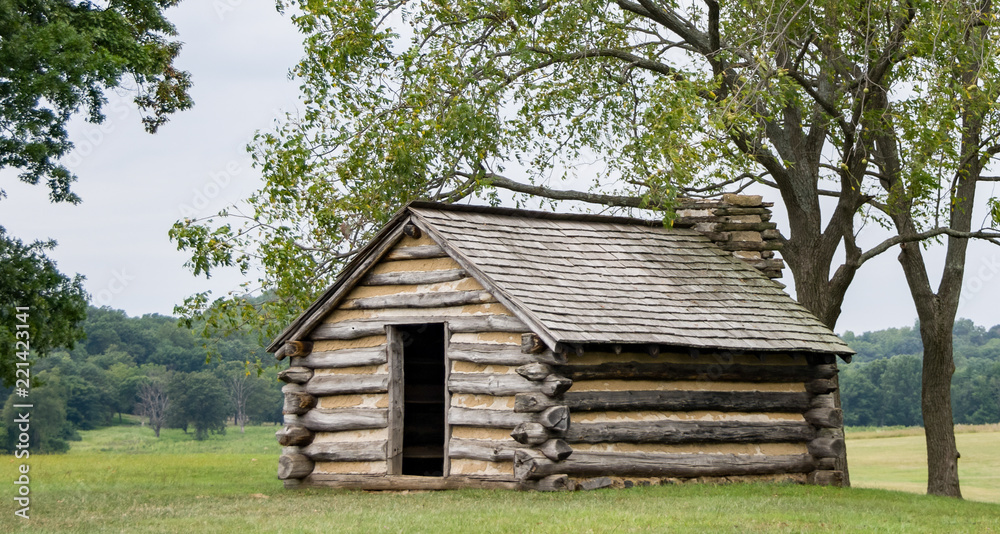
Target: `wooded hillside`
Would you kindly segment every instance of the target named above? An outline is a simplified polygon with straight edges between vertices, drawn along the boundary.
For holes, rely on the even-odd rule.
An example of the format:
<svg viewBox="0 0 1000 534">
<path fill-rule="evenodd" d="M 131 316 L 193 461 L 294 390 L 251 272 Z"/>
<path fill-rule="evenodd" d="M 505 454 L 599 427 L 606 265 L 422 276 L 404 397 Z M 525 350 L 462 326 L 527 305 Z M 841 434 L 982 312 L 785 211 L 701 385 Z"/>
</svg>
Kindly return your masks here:
<svg viewBox="0 0 1000 534">
<path fill-rule="evenodd" d="M 858 334 L 848 331 L 841 336 L 857 353 L 852 364 L 842 365 L 840 376 L 845 426 L 922 426 L 920 397 L 922 345 L 918 325 L 911 327 L 894 328 Z M 952 381 L 953 387 L 952 402 L 955 423 L 981 424 L 1000 422 L 1000 324 L 989 328 L 976 325 L 968 319 L 958 319 L 953 328 L 956 371 Z"/>
<path fill-rule="evenodd" d="M 77 432 L 107 425 L 127 414 L 142 415 L 158 434 L 158 425 L 191 430 L 195 438 L 202 439 L 210 432 L 224 432 L 226 421 L 234 423 L 280 422 L 282 397 L 276 369 L 271 366 L 258 375 L 255 363 L 266 356 L 255 334 L 232 335 L 212 342 L 213 359 L 206 359 L 208 352 L 203 339 L 172 317 L 157 315 L 129 317 L 121 310 L 89 307 L 86 320 L 81 325 L 87 337 L 71 350 L 57 351 L 34 362 L 31 372 L 33 386 L 28 400 L 35 405 L 31 424 L 33 450 L 40 452 L 67 451 L 70 441 L 78 439 Z M 0 450 L 12 450 L 16 436 L 10 429 L 16 415 L 12 405 L 26 400 L 16 396 L 13 388 L 0 388 L 0 399 L 5 399 L 0 436 Z"/>
</svg>

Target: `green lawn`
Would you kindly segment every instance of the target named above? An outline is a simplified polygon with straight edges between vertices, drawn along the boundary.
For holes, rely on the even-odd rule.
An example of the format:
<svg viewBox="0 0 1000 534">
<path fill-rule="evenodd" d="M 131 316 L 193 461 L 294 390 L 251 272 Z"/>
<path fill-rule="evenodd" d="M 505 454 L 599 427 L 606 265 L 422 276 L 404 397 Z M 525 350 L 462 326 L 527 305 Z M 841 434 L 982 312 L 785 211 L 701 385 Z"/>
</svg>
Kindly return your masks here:
<svg viewBox="0 0 1000 534">
<path fill-rule="evenodd" d="M 526 492 L 478 491 L 381 493 L 323 490 L 285 491 L 275 475 L 278 448 L 273 439 L 274 426 L 248 428 L 244 436 L 236 430 L 198 443 L 176 430 L 165 430 L 159 441 L 145 428 L 122 426 L 87 432 L 69 454 L 31 457 L 32 497 L 31 520 L 13 517 L 13 484 L 0 484 L 4 512 L 0 519 L 0 532 L 64 533 L 81 532 L 395 532 L 447 533 L 452 532 L 803 532 L 850 531 L 903 532 L 1000 532 L 1000 504 L 963 501 L 881 490 L 824 488 L 789 485 L 668 486 L 553 494 Z M 854 480 L 868 482 L 868 443 L 901 438 L 868 438 L 849 441 Z M 13 481 L 19 460 L 0 456 L 0 479 Z M 890 449 L 887 454 L 899 464 L 900 454 Z M 896 476 L 885 466 L 885 477 Z"/>
<path fill-rule="evenodd" d="M 926 452 L 923 430 L 919 427 L 878 431 L 848 432 L 848 458 L 852 484 L 856 487 L 889 489 L 920 493 L 925 492 L 927 483 Z M 959 474 L 963 495 L 967 499 L 1000 503 L 1000 425 L 985 425 L 981 427 L 958 426 L 956 436 L 958 447 L 961 457 L 959 461 Z"/>
</svg>

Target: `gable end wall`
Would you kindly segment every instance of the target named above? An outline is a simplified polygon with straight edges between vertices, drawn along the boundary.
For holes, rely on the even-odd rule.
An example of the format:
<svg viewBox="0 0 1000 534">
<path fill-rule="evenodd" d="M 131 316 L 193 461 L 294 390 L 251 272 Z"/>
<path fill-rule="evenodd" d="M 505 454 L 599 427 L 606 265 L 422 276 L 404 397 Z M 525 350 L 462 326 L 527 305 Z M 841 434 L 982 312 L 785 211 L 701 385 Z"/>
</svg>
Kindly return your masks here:
<svg viewBox="0 0 1000 534">
<path fill-rule="evenodd" d="M 404 236 L 309 334 L 313 346 L 309 356 L 291 358 L 290 367 L 306 369 L 312 374 L 303 384 L 286 384 L 285 428 L 278 434 L 306 434 L 311 437 L 284 448 L 283 456 L 307 458 L 313 465 L 307 474 L 285 480 L 287 485 L 344 485 L 337 481 L 386 476 L 389 444 L 389 370 L 386 330 L 387 325 L 439 322 L 449 324 L 448 349 L 451 435 L 449 445 L 448 469 L 451 475 L 489 478 L 513 483 L 513 449 L 519 445 L 509 435 L 515 418 L 513 393 L 529 383 L 514 372 L 514 364 L 529 357 L 520 353 L 521 337 L 529 329 L 425 235 L 419 239 Z M 488 448 L 511 452 L 485 456 L 477 452 Z"/>
</svg>

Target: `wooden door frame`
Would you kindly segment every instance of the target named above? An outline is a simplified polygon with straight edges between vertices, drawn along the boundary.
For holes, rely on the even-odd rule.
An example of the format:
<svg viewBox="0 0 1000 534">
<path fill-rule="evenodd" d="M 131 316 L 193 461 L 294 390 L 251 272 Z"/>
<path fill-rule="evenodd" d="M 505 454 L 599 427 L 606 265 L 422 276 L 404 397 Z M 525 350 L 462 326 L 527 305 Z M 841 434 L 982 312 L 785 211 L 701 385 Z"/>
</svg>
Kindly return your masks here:
<svg viewBox="0 0 1000 534">
<path fill-rule="evenodd" d="M 388 420 L 387 457 L 387 475 L 402 475 L 402 461 L 404 421 L 404 375 L 403 356 L 404 348 L 398 326 L 413 326 L 413 323 L 402 325 L 386 325 L 387 345 L 387 357 L 389 377 L 388 392 Z M 450 330 L 447 322 L 437 323 L 430 322 L 414 324 L 443 324 L 443 354 L 445 370 L 444 379 L 444 419 L 445 423 L 444 434 L 442 477 L 450 476 L 449 446 L 451 438 L 451 427 L 448 416 L 451 399 L 451 395 L 448 387 L 451 365 L 449 353 Z"/>
<path fill-rule="evenodd" d="M 388 427 L 387 450 L 387 475 L 402 475 L 403 420 L 403 353 L 403 346 L 399 331 L 396 325 L 386 325 L 387 341 L 387 358 L 389 375 L 388 394 Z"/>
</svg>

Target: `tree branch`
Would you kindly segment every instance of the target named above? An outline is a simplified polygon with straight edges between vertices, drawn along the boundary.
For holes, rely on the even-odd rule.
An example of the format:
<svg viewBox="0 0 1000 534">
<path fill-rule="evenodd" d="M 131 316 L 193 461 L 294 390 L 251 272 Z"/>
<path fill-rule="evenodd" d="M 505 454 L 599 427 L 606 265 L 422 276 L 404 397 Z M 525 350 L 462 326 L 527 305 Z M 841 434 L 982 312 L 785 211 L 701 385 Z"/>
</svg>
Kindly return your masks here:
<svg viewBox="0 0 1000 534">
<path fill-rule="evenodd" d="M 711 52 L 707 36 L 695 28 L 693 24 L 680 18 L 674 13 L 663 9 L 650 0 L 639 0 L 639 4 L 626 0 L 617 0 L 618 7 L 626 11 L 631 12 L 660 24 L 699 50 L 701 54 L 706 55 Z"/>
<path fill-rule="evenodd" d="M 643 199 L 636 197 L 610 195 L 595 193 L 590 193 L 572 190 L 557 190 L 542 186 L 520 183 L 495 173 L 486 173 L 483 178 L 488 179 L 491 185 L 495 187 L 521 193 L 538 196 L 555 200 L 569 200 L 620 207 L 655 209 L 663 205 L 655 202 L 648 205 L 643 205 Z M 455 173 L 459 176 L 472 177 L 466 173 Z"/>
<path fill-rule="evenodd" d="M 982 239 L 990 242 L 996 245 L 1000 246 L 1000 232 L 983 230 L 966 232 L 955 230 L 951 228 L 936 228 L 928 231 L 903 236 L 897 235 L 890 238 L 862 254 L 858 259 L 857 266 L 859 267 L 867 261 L 879 255 L 898 244 L 921 241 L 942 235 L 946 235 L 953 238 L 970 239 Z"/>
<path fill-rule="evenodd" d="M 556 63 L 574 61 L 582 59 L 603 57 L 619 59 L 646 70 L 672 77 L 679 82 L 684 79 L 677 70 L 665 64 L 654 61 L 617 49 L 589 49 L 567 54 L 559 54 L 545 49 L 534 47 L 527 47 L 526 50 L 546 55 L 553 59 L 525 68 L 507 78 L 516 79 L 528 72 L 549 66 Z"/>
</svg>

